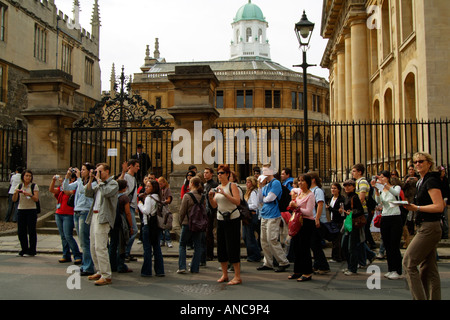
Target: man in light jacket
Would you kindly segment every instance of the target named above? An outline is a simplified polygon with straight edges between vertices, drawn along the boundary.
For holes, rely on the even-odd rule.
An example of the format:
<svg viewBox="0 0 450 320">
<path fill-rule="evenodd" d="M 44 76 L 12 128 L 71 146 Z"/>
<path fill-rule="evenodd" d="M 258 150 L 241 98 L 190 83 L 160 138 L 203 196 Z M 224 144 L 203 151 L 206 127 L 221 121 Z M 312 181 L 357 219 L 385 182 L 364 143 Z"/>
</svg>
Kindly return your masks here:
<svg viewBox="0 0 450 320">
<path fill-rule="evenodd" d="M 108 250 L 108 236 L 111 229 L 114 225 L 117 205 L 118 184 L 110 174 L 110 166 L 105 163 L 101 163 L 96 166 L 95 176 L 97 181 L 97 186 L 92 186 L 92 182 L 94 177 L 94 172 L 92 169 L 90 175 L 88 184 L 86 186 L 86 196 L 94 199 L 88 215 L 85 222 L 90 225 L 90 244 L 91 254 L 97 273 L 88 277 L 89 280 L 96 280 L 95 285 L 105 285 L 111 283 L 111 268 Z"/>
</svg>

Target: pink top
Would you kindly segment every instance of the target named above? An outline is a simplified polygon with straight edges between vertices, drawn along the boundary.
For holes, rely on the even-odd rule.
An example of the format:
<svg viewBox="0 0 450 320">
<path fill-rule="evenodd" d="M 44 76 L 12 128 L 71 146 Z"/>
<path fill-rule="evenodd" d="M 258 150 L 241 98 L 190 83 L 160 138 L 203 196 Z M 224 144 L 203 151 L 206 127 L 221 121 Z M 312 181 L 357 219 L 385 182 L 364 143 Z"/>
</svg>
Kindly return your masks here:
<svg viewBox="0 0 450 320">
<path fill-rule="evenodd" d="M 300 198 L 301 192 L 300 195 L 295 199 L 298 208 L 300 208 L 300 210 L 304 218 L 312 220 L 314 220 L 314 216 L 315 198 L 313 192 L 309 192 L 305 197 Z"/>
</svg>

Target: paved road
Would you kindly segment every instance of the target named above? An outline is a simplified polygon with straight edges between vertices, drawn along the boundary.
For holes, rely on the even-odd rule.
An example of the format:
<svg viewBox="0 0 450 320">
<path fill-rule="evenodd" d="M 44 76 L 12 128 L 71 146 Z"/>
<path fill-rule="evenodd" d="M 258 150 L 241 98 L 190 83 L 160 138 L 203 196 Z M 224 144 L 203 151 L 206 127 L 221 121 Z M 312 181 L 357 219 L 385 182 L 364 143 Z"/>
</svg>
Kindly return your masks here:
<svg viewBox="0 0 450 320">
<path fill-rule="evenodd" d="M 156 300 L 190 300 L 194 301 L 219 300 L 260 300 L 407 300 L 411 299 L 405 280 L 387 280 L 382 275 L 388 270 L 385 261 L 376 261 L 372 266 L 382 274 L 379 283 L 374 280 L 376 275 L 363 270 L 356 276 L 345 276 L 340 270 L 345 267 L 345 263 L 331 263 L 331 272 L 326 275 L 315 275 L 311 282 L 301 283 L 286 279 L 292 266 L 284 273 L 276 273 L 272 271 L 256 271 L 257 263 L 242 262 L 242 285 L 230 286 L 216 282 L 220 275 L 217 262 L 212 261 L 197 274 L 177 274 L 177 259 L 173 257 L 164 258 L 166 277 L 141 278 L 139 271 L 143 260 L 127 264 L 135 272 L 124 274 L 113 273 L 113 285 L 97 287 L 85 277 L 76 278 L 77 274 L 69 271 L 70 264 L 58 264 L 59 255 L 41 254 L 34 257 L 17 257 L 16 255 L 2 253 L 0 257 L 0 299 L 53 300 L 139 300 L 147 299 Z M 439 265 L 441 276 L 443 299 L 450 299 L 450 260 L 440 260 Z M 368 283 L 376 288 L 369 290 Z"/>
</svg>

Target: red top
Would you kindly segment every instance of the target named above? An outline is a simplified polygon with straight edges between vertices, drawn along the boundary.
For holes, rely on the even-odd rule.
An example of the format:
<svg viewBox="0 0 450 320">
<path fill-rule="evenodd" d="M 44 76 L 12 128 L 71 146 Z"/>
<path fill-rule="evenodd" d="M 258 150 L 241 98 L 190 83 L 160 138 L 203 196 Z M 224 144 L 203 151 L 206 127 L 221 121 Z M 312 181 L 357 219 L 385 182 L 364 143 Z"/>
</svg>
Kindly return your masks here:
<svg viewBox="0 0 450 320">
<path fill-rule="evenodd" d="M 62 192 L 60 187 L 58 187 L 59 192 L 55 194 L 54 195 L 58 202 L 57 203 L 57 207 L 56 214 L 70 215 L 74 215 L 74 207 L 67 206 L 67 202 L 69 198 L 69 195 L 66 195 L 63 191 Z"/>
</svg>

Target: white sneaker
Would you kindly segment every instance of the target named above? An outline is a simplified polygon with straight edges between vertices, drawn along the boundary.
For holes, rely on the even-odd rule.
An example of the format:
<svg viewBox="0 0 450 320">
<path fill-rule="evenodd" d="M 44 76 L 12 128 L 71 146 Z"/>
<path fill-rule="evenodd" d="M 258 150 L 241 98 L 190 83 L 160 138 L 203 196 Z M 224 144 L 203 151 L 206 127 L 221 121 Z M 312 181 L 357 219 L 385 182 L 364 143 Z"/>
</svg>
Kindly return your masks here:
<svg viewBox="0 0 450 320">
<path fill-rule="evenodd" d="M 388 277 L 388 279 L 392 280 L 396 280 L 400 278 L 400 275 L 395 271 L 393 271 Z"/>
<path fill-rule="evenodd" d="M 392 273 L 393 272 L 388 272 L 384 274 L 385 279 L 386 278 L 390 278 L 389 277 Z"/>
<path fill-rule="evenodd" d="M 168 248 L 172 248 L 173 247 L 172 243 L 169 243 L 167 244 Z"/>
<path fill-rule="evenodd" d="M 352 272 L 348 270 L 344 272 L 344 275 L 348 276 L 352 276 L 358 274 L 356 272 Z"/>
<path fill-rule="evenodd" d="M 179 274 L 183 274 L 187 271 L 184 269 L 178 269 L 177 272 Z"/>
</svg>

